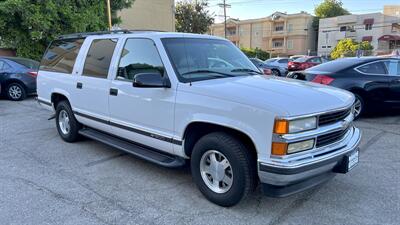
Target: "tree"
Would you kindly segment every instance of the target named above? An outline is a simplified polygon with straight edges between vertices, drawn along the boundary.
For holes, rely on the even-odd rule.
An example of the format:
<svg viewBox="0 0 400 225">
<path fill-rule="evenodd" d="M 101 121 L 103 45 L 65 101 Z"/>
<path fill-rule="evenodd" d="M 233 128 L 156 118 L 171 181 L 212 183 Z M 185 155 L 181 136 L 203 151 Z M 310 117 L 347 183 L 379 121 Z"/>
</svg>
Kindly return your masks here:
<svg viewBox="0 0 400 225">
<path fill-rule="evenodd" d="M 106 4 L 105 0 L 39 0 L 35 1 L 27 0 L 9 0 L 0 2 L 0 28 L 1 46 L 16 49 L 17 55 L 23 57 L 39 60 L 48 44 L 57 37 L 62 34 L 81 32 L 98 31 L 107 29 Z M 112 0 L 112 10 L 114 16 L 116 11 L 131 5 L 134 0 Z M 112 20 L 117 23 L 120 19 L 116 17 Z"/>
<path fill-rule="evenodd" d="M 241 50 L 247 57 L 252 58 L 257 58 L 263 60 L 269 59 L 270 56 L 268 52 L 264 51 L 259 48 L 251 49 L 253 48 L 241 48 Z"/>
<path fill-rule="evenodd" d="M 175 15 L 176 23 L 176 29 L 178 32 L 195 33 L 201 33 L 199 34 L 206 33 L 209 29 L 209 28 L 214 22 L 214 18 L 207 9 L 208 5 L 207 1 L 200 0 L 198 1 L 181 1 L 176 4 L 176 11 Z"/>
<path fill-rule="evenodd" d="M 344 15 L 348 15 L 350 14 L 347 10 L 343 8 L 343 3 L 339 0 L 324 0 L 323 2 L 315 7 L 314 12 L 315 16 L 313 22 L 313 27 L 316 29 L 320 28 L 319 27 L 319 21 L 320 19 L 334 17 Z"/>
<path fill-rule="evenodd" d="M 331 53 L 331 57 L 332 59 L 336 59 L 342 57 L 352 57 L 357 55 L 357 51 L 359 50 L 363 50 L 364 54 L 363 53 L 364 56 L 372 54 L 371 53 L 371 49 L 372 51 L 373 47 L 370 43 L 370 42 L 365 41 L 361 42 L 357 42 L 349 38 L 341 40 L 340 40 L 336 46 Z"/>
</svg>

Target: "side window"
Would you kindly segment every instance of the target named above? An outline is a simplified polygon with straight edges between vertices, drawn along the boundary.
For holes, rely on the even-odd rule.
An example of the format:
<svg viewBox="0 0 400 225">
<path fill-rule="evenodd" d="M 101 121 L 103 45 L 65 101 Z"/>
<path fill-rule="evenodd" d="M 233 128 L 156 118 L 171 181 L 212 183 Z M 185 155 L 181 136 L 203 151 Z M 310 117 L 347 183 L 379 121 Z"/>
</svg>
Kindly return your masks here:
<svg viewBox="0 0 400 225">
<path fill-rule="evenodd" d="M 57 40 L 52 42 L 42 58 L 40 65 L 40 70 L 56 72 L 65 73 L 72 73 L 73 67 L 80 49 L 85 39 L 66 39 L 64 40 Z"/>
<path fill-rule="evenodd" d="M 310 62 L 315 63 L 322 63 L 321 59 L 317 57 L 316 58 L 312 58 L 311 57 Z"/>
<path fill-rule="evenodd" d="M 148 39 L 127 39 L 124 48 L 122 52 L 121 57 L 119 64 L 118 69 L 117 79 L 133 80 L 135 75 L 141 73 L 150 73 L 159 72 L 164 75 L 164 67 L 156 47 L 153 41 Z"/>
<path fill-rule="evenodd" d="M 96 40 L 93 40 L 90 47 L 85 60 L 82 76 L 87 76 L 106 79 L 107 78 L 110 65 L 113 54 L 118 40 L 116 39 L 100 39 Z"/>
<path fill-rule="evenodd" d="M 362 73 L 374 75 L 384 75 L 388 74 L 385 64 L 382 62 L 376 62 L 368 64 L 358 67 L 358 70 L 362 72 Z"/>
<path fill-rule="evenodd" d="M 279 64 L 280 63 L 284 64 L 282 63 L 288 63 L 288 59 L 283 59 L 279 60 Z"/>
<path fill-rule="evenodd" d="M 398 60 L 392 60 L 390 61 L 385 61 L 385 64 L 389 73 L 389 75 L 395 76 L 400 75 L 400 61 Z"/>
</svg>

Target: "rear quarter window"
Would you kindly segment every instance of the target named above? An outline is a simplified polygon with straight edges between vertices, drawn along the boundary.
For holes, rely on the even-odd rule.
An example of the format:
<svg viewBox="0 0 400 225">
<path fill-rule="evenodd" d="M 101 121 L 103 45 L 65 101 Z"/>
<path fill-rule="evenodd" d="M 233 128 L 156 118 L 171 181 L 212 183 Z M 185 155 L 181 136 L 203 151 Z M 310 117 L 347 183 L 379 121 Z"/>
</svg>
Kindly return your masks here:
<svg viewBox="0 0 400 225">
<path fill-rule="evenodd" d="M 65 73 L 69 73 L 71 74 L 77 57 L 83 43 L 85 39 L 66 39 L 64 40 L 56 40 L 52 42 L 42 58 L 40 65 L 40 70 L 55 72 Z"/>
</svg>

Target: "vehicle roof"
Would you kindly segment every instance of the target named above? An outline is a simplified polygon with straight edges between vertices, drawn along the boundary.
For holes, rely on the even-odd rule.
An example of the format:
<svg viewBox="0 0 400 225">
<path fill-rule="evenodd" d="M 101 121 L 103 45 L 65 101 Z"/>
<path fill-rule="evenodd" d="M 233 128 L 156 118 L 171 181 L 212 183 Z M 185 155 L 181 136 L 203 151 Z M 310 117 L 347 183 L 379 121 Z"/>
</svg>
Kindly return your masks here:
<svg viewBox="0 0 400 225">
<path fill-rule="evenodd" d="M 111 32 L 105 31 L 98 32 L 80 33 L 68 34 L 60 36 L 58 39 L 65 39 L 80 38 L 95 37 L 93 38 L 102 37 L 112 38 L 131 37 L 137 37 L 160 38 L 195 38 L 216 39 L 225 40 L 224 38 L 203 34 L 182 33 L 174 32 L 167 32 L 147 30 L 116 30 Z"/>
</svg>

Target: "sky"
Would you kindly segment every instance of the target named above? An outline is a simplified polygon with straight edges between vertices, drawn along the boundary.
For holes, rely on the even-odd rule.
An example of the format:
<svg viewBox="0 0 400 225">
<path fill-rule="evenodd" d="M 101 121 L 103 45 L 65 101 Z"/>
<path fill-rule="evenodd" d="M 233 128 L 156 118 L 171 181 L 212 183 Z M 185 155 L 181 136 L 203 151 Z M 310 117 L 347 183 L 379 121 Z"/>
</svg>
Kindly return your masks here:
<svg viewBox="0 0 400 225">
<path fill-rule="evenodd" d="M 226 0 L 227 4 L 231 4 L 231 8 L 227 9 L 227 15 L 233 18 L 242 20 L 247 19 L 259 18 L 268 16 L 277 11 L 291 13 L 297 13 L 303 11 L 313 14 L 314 6 L 322 2 L 322 0 Z M 353 14 L 361 14 L 375 12 L 383 12 L 383 5 L 400 4 L 400 0 L 342 0 L 344 9 L 345 8 Z M 217 15 L 223 15 L 223 10 L 216 5 L 224 0 L 208 0 L 210 12 L 216 15 L 216 22 L 223 22 L 223 17 Z M 175 0 L 178 1 L 186 1 L 184 0 Z"/>
</svg>

